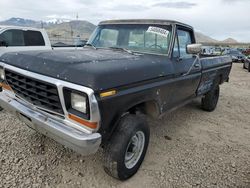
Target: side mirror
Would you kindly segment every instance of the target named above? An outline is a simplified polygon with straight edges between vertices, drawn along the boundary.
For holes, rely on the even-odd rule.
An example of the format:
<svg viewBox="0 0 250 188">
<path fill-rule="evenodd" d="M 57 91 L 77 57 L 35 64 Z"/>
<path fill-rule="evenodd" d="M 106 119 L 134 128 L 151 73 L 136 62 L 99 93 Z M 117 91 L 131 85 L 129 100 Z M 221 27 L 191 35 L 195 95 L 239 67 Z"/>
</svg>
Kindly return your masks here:
<svg viewBox="0 0 250 188">
<path fill-rule="evenodd" d="M 0 40 L 0 46 L 8 47 L 8 45 L 6 41 L 4 41 Z"/>
<path fill-rule="evenodd" d="M 193 54 L 197 55 L 197 54 L 201 53 L 202 49 L 202 45 L 200 44 L 190 44 L 188 45 L 187 46 L 187 53 L 189 54 Z"/>
</svg>

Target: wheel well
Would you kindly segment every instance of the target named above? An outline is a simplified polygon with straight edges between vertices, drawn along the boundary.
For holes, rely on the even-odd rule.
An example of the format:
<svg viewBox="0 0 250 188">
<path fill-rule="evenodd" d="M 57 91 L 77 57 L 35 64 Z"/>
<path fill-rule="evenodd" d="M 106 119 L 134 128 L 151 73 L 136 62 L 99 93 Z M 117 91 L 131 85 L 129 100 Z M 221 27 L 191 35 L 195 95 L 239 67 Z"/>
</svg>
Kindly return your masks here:
<svg viewBox="0 0 250 188">
<path fill-rule="evenodd" d="M 153 100 L 149 101 L 148 101 L 137 104 L 134 106 L 130 108 L 129 108 L 127 112 L 132 113 L 130 114 L 142 113 L 148 115 L 153 118 L 157 118 L 160 114 L 160 112 L 159 107 L 157 102 Z"/>
</svg>

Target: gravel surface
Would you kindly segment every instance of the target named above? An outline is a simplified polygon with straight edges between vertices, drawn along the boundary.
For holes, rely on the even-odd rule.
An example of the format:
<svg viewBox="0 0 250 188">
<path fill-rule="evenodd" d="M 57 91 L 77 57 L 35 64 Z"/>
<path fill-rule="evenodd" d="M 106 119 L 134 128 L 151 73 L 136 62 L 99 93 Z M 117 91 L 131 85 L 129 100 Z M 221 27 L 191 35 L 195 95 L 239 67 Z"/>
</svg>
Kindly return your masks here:
<svg viewBox="0 0 250 188">
<path fill-rule="evenodd" d="M 163 117 L 163 119 L 156 121 L 149 121 L 151 128 L 151 139 L 146 158 L 140 169 L 136 175 L 127 181 L 121 182 L 112 178 L 105 173 L 102 167 L 102 152 L 100 151 L 95 155 L 84 157 L 31 130 L 13 116 L 4 111 L 0 113 L 0 187 L 119 187 L 186 187 L 250 187 L 250 73 L 242 69 L 241 63 L 234 65 L 229 83 L 225 83 L 221 88 L 221 94 L 219 103 L 217 109 L 211 113 L 205 112 L 199 109 L 200 101 L 196 101 Z"/>
</svg>

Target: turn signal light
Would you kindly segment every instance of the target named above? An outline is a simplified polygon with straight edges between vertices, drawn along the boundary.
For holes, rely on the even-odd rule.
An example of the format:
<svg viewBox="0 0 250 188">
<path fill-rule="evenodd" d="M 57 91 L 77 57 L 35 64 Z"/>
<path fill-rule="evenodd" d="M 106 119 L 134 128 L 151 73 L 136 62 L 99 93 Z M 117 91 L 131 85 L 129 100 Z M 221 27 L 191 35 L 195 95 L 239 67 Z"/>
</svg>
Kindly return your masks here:
<svg viewBox="0 0 250 188">
<path fill-rule="evenodd" d="M 113 90 L 109 91 L 100 93 L 101 98 L 102 97 L 106 97 L 111 96 L 116 94 L 118 92 L 116 90 Z"/>
<path fill-rule="evenodd" d="M 12 91 L 12 89 L 9 85 L 4 83 L 0 83 L 1 85 L 0 86 L 5 89 L 11 91 Z"/>
<path fill-rule="evenodd" d="M 92 129 L 96 129 L 98 124 L 96 123 L 98 122 L 89 122 L 79 117 L 72 114 L 70 114 L 68 115 L 69 119 L 73 120 L 79 123 Z"/>
</svg>

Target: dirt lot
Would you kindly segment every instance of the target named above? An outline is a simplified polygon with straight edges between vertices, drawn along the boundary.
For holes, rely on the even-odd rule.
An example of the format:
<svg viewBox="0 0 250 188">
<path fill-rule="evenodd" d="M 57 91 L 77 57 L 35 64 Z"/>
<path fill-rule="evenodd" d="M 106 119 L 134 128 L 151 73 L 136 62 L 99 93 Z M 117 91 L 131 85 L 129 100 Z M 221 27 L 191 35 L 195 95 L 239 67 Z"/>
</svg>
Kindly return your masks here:
<svg viewBox="0 0 250 188">
<path fill-rule="evenodd" d="M 199 100 L 165 116 L 162 120 L 150 122 L 151 130 L 151 140 L 147 155 L 141 168 L 135 176 L 126 182 L 120 182 L 106 175 L 102 167 L 102 152 L 92 156 L 83 157 L 70 150 L 65 148 L 51 140 L 31 130 L 13 116 L 5 112 L 0 112 L 0 181 L 0 187 L 138 187 L 186 187 L 250 187 L 250 73 L 242 69 L 242 65 L 238 64 L 233 66 L 230 83 L 225 83 L 221 88 L 221 94 L 218 108 L 210 114 L 199 109 Z"/>
</svg>

